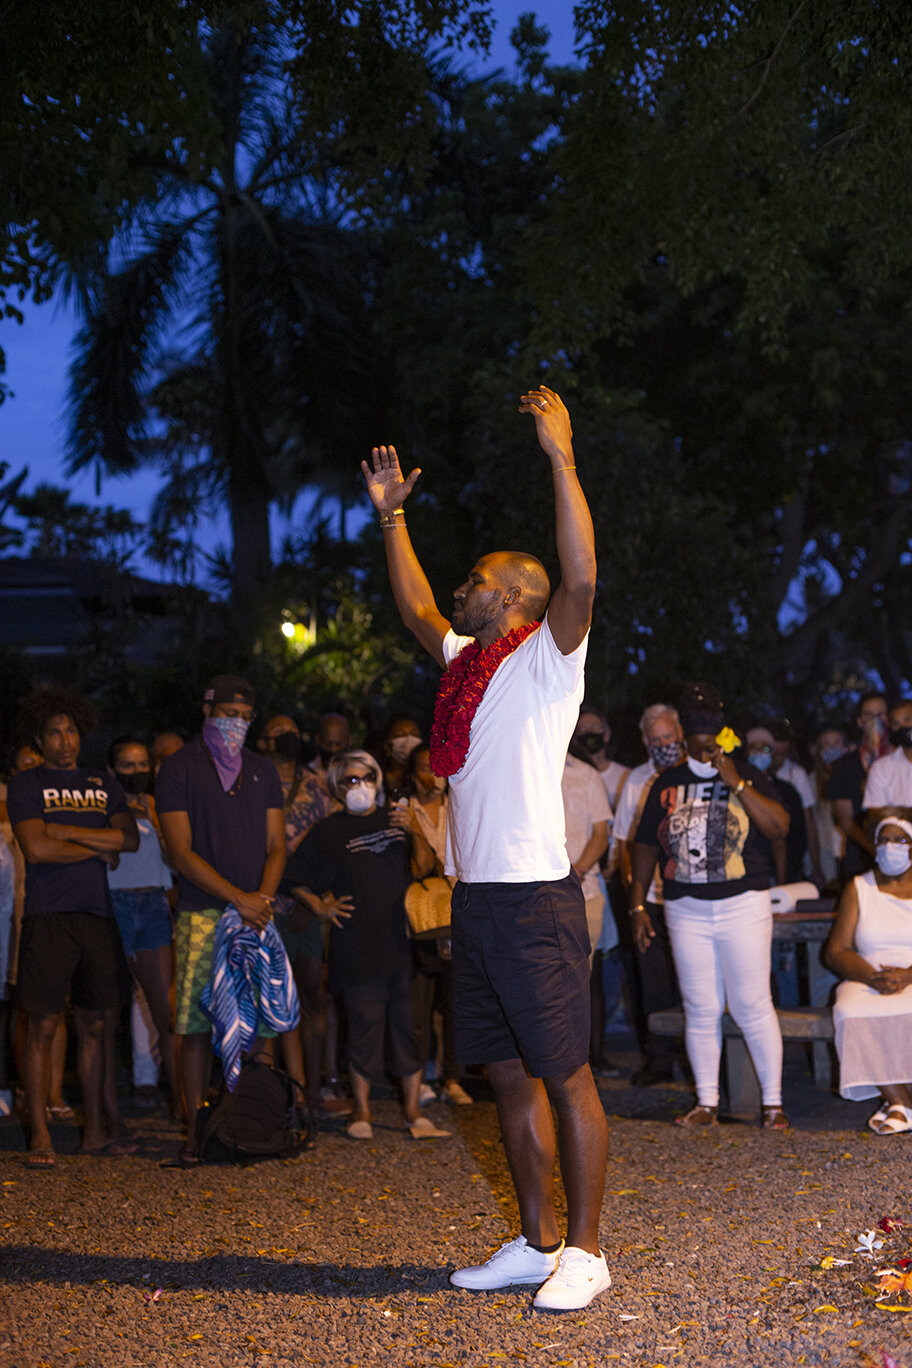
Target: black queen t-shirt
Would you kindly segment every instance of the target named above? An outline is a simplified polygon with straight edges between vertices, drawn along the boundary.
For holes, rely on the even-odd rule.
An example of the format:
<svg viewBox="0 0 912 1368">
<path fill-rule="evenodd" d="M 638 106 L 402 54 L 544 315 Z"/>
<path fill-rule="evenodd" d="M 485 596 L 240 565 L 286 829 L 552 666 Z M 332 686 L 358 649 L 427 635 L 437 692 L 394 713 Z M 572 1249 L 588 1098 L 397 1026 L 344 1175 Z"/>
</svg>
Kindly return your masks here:
<svg viewBox="0 0 912 1368">
<path fill-rule="evenodd" d="M 723 899 L 748 890 L 770 888 L 771 881 L 769 843 L 749 817 L 742 803 L 717 775 L 705 780 L 697 776 L 686 762 L 659 773 L 650 788 L 634 838 L 637 843 L 660 847 L 659 865 L 666 900 L 688 896 L 712 900 Z M 739 776 L 751 781 L 758 794 L 779 801 L 768 779 L 747 761 L 734 760 Z"/>
<path fill-rule="evenodd" d="M 9 819 L 13 827 L 19 822 L 36 819 L 49 823 L 97 829 L 109 826 L 113 815 L 127 810 L 126 796 L 120 783 L 104 770 L 87 768 L 59 769 L 43 765 L 12 775 L 9 780 L 7 802 Z M 112 916 L 107 879 L 107 863 L 99 857 L 94 856 L 83 861 L 65 864 L 27 862 L 24 916 L 64 912 L 87 912 L 102 916 Z"/>
</svg>

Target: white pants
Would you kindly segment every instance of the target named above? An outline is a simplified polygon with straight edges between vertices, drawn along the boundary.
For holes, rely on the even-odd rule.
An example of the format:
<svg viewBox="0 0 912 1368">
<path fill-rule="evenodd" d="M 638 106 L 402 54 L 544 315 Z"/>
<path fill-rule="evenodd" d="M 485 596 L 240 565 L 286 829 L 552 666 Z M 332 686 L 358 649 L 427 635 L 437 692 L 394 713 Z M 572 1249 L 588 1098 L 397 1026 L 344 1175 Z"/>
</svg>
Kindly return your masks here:
<svg viewBox="0 0 912 1368">
<path fill-rule="evenodd" d="M 764 1106 L 781 1106 L 782 1037 L 770 992 L 772 916 L 769 892 L 752 890 L 720 900 L 706 900 L 689 896 L 666 901 L 666 917 L 685 1013 L 685 1042 L 700 1105 L 718 1106 L 722 1036 L 721 1019 L 727 1003 L 729 1012 L 741 1030 L 760 1081 Z"/>
</svg>

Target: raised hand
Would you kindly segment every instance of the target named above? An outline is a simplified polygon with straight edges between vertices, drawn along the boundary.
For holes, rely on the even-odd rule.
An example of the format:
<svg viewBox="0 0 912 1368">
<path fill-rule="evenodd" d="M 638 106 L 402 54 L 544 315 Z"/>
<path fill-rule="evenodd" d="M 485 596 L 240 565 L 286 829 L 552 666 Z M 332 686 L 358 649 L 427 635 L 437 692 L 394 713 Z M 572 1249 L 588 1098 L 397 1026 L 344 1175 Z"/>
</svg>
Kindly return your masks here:
<svg viewBox="0 0 912 1368">
<path fill-rule="evenodd" d="M 400 508 L 412 490 L 421 472 L 419 468 L 413 469 L 407 478 L 403 478 L 396 449 L 392 445 L 372 448 L 372 465 L 363 460 L 361 466 L 365 479 L 369 496 L 375 507 L 382 513 Z"/>
<path fill-rule="evenodd" d="M 572 461 L 572 430 L 569 413 L 558 394 L 546 386 L 535 389 L 522 395 L 519 413 L 532 413 L 535 420 L 538 440 L 543 450 L 555 460 Z"/>
</svg>

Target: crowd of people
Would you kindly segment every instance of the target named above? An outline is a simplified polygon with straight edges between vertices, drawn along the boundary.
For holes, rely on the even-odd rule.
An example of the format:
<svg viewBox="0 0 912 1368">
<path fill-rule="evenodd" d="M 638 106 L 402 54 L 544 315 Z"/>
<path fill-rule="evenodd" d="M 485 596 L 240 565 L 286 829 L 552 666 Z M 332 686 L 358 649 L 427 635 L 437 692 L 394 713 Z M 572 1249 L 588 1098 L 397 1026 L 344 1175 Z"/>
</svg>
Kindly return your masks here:
<svg viewBox="0 0 912 1368">
<path fill-rule="evenodd" d="M 484 1263 L 450 1273 L 455 1286 L 480 1290 L 534 1282 L 537 1309 L 579 1310 L 611 1285 L 599 1234 L 608 1129 L 592 1073 L 620 1073 L 604 1054 L 605 1028 L 625 985 L 643 1051 L 634 1086 L 670 1082 L 680 1064 L 672 1044 L 649 1033 L 649 1013 L 680 1005 L 696 1103 L 676 1123 L 698 1128 L 717 1124 L 722 1017 L 727 1008 L 742 1032 L 762 1087 L 762 1126 L 784 1130 L 781 1033 L 773 994 L 771 887 L 791 884 L 795 898 L 843 889 L 825 957 L 841 980 L 833 1011 L 844 1095 L 881 1100 L 868 1125 L 881 1136 L 912 1130 L 912 1083 L 906 1032 L 912 1019 L 912 702 L 862 694 L 850 729 L 827 725 L 812 741 L 812 773 L 798 763 L 788 722 L 763 717 L 742 728 L 710 684 L 687 684 L 677 705 L 656 701 L 639 720 L 647 760 L 630 770 L 613 759 L 608 719 L 584 701 L 584 664 L 595 586 L 594 530 L 573 459 L 569 414 L 558 396 L 544 385 L 521 397 L 554 480 L 555 534 L 562 579 L 553 593 L 542 563 L 523 552 L 483 555 L 441 614 L 407 533 L 403 505 L 421 472 L 403 476 L 394 447 L 376 447 L 361 469 L 383 533 L 392 590 L 404 624 L 444 670 L 429 736 L 411 716 L 392 717 L 374 744 L 356 745 L 342 711 L 320 718 L 314 756 L 306 755 L 297 718 L 287 712 L 256 719 L 254 691 L 242 676 L 216 675 L 203 693 L 199 734 L 123 735 L 111 743 L 105 764 L 82 763 L 82 744 L 96 724 L 89 702 L 65 689 L 41 689 L 24 701 L 0 847 L 0 1088 L 7 1080 L 6 1042 L 12 1038 L 27 1119 L 31 1167 L 55 1165 L 49 1122 L 70 1109 L 61 1091 L 67 1029 L 75 1028 L 85 1154 L 125 1155 L 138 1148 L 117 1105 L 118 1032 L 129 1000 L 135 1093 L 155 1101 L 160 1087 L 186 1131 L 177 1162 L 200 1163 L 198 1120 L 212 1085 L 214 1052 L 229 1091 L 243 1074 L 245 1054 L 283 1066 L 303 1115 L 341 1124 L 354 1142 L 372 1139 L 371 1091 L 387 1075 L 399 1081 L 405 1128 L 417 1142 L 449 1136 L 421 1107 L 434 1098 L 471 1106 L 464 1067 L 483 1065 L 493 1090 L 522 1229 Z M 567 1199 L 567 1239 L 560 1237 L 551 1183 L 559 1162 Z"/>
<path fill-rule="evenodd" d="M 68 1031 L 75 1031 L 86 1151 L 121 1155 L 137 1148 L 118 1106 L 117 1063 L 125 1054 L 127 1020 L 135 1099 L 141 1105 L 165 1105 L 188 1126 L 181 1162 L 196 1160 L 192 1122 L 212 1086 L 212 1024 L 201 1007 L 218 921 L 229 902 L 255 927 L 275 922 L 300 1004 L 299 1018 L 277 1037 L 261 1023 L 260 1039 L 299 1084 L 303 1111 L 345 1123 L 352 1139 L 371 1138 L 370 1086 L 388 1072 L 401 1080 L 405 1120 L 415 1138 L 446 1135 L 420 1111 L 432 1099 L 471 1104 L 454 1041 L 450 933 L 446 920 L 428 932 L 409 927 L 407 893 L 442 884 L 444 912 L 454 879 L 444 877 L 448 783 L 434 773 L 419 721 L 397 714 L 367 750 L 353 746 L 350 721 L 339 711 L 320 718 L 309 758 L 296 716 L 278 712 L 253 727 L 254 693 L 244 680 L 221 675 L 206 690 L 201 734 L 122 735 L 111 744 L 104 767 L 82 764 L 82 737 L 96 725 L 88 702 L 67 690 L 40 690 L 24 703 L 23 742 L 12 754 L 0 865 L 0 975 L 3 981 L 4 1105 L 10 1107 L 16 1082 L 27 1105 L 31 1163 L 54 1163 L 48 1122 L 73 1115 L 62 1090 Z M 718 1114 L 720 1018 L 726 1005 L 741 1027 L 761 1079 L 766 1125 L 786 1125 L 781 1093 L 782 1049 L 767 970 L 773 926 L 766 889 L 810 879 L 822 893 L 845 889 L 826 959 L 843 982 L 836 996 L 837 1038 L 845 1097 L 883 1096 L 871 1126 L 885 1135 L 912 1127 L 912 1084 L 896 1019 L 912 1009 L 912 929 L 902 902 L 912 896 L 912 704 L 864 693 L 850 729 L 828 724 L 813 738 L 810 774 L 793 758 L 787 723 L 774 719 L 744 728 L 743 745 L 727 756 L 715 740 L 725 722 L 720 701 L 705 685 L 682 708 L 656 702 L 639 719 L 646 761 L 631 769 L 613 759 L 609 721 L 596 707 L 582 704 L 562 777 L 567 853 L 584 893 L 592 975 L 591 1067 L 598 1074 L 621 1073 L 605 1055 L 605 1019 L 622 1015 L 639 1033 L 643 1059 L 630 1080 L 639 1087 L 669 1082 L 682 1067 L 673 1038 L 648 1032 L 648 1014 L 682 1004 L 698 1103 L 678 1123 L 707 1124 Z M 710 782 L 725 789 L 704 800 L 696 790 Z M 735 796 L 744 831 L 731 818 Z"/>
</svg>

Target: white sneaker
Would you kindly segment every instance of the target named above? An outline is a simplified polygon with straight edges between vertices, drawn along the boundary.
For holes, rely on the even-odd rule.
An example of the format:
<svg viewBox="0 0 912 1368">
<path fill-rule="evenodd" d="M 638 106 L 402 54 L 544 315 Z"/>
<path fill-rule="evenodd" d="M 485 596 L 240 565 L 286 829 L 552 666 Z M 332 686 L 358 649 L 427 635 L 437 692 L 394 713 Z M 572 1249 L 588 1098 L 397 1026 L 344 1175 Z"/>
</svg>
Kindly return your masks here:
<svg viewBox="0 0 912 1368">
<path fill-rule="evenodd" d="M 534 1297 L 533 1306 L 537 1309 L 560 1310 L 577 1310 L 588 1306 L 595 1296 L 609 1287 L 611 1280 L 604 1254 L 594 1255 L 576 1247 L 567 1247 L 562 1251 L 556 1270 Z"/>
<path fill-rule="evenodd" d="M 490 1290 L 507 1287 L 513 1284 L 542 1283 L 556 1270 L 563 1246 L 563 1242 L 558 1250 L 545 1254 L 531 1247 L 524 1237 L 520 1236 L 503 1244 L 484 1264 L 455 1270 L 450 1276 L 450 1281 L 454 1286 L 476 1290 Z"/>
<path fill-rule="evenodd" d="M 422 1082 L 420 1086 L 419 1095 L 419 1105 L 423 1106 L 438 1101 L 438 1096 L 434 1088 L 427 1083 Z"/>
</svg>

